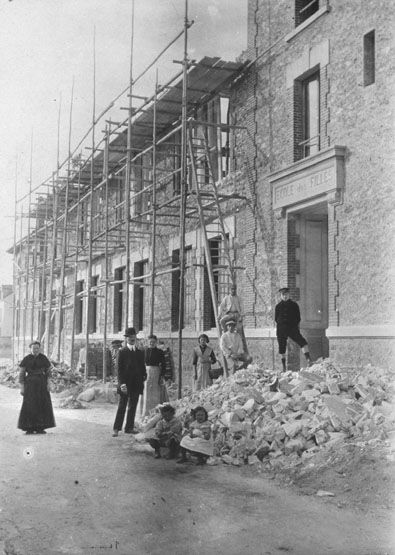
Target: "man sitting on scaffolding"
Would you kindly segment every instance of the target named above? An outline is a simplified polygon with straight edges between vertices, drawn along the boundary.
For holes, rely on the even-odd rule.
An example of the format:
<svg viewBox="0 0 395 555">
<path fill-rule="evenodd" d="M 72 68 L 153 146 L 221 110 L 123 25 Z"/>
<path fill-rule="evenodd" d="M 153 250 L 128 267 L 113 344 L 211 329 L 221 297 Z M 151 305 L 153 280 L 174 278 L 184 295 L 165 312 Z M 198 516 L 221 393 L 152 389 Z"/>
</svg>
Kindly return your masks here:
<svg viewBox="0 0 395 555">
<path fill-rule="evenodd" d="M 241 300 L 237 293 L 236 285 L 232 284 L 230 288 L 230 293 L 224 297 L 222 301 L 219 306 L 218 313 L 218 319 L 222 331 L 226 331 L 227 322 L 230 320 L 234 320 L 236 324 L 236 328 L 239 333 L 241 333 L 242 327 L 243 309 Z"/>
</svg>

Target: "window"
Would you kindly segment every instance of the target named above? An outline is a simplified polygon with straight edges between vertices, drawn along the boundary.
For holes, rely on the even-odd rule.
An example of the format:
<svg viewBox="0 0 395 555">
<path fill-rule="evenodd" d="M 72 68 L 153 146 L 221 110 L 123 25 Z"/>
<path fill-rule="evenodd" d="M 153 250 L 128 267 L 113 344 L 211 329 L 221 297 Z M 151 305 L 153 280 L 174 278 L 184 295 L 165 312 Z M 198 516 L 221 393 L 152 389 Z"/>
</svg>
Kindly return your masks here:
<svg viewBox="0 0 395 555">
<path fill-rule="evenodd" d="M 172 179 L 173 180 L 172 187 L 172 192 L 173 196 L 177 196 L 181 194 L 181 132 L 178 132 L 173 135 L 171 141 L 174 145 L 171 147 L 170 158 L 170 165 L 173 172 Z"/>
<path fill-rule="evenodd" d="M 319 0 L 295 0 L 295 26 L 298 26 L 314 14 L 314 13 L 318 11 L 319 7 Z"/>
<path fill-rule="evenodd" d="M 171 275 L 172 282 L 171 283 L 171 330 L 174 331 L 178 330 L 179 308 L 179 295 L 180 281 L 179 258 L 179 249 L 172 251 L 172 265 L 173 271 Z"/>
<path fill-rule="evenodd" d="M 89 323 L 89 333 L 93 333 L 97 331 L 97 323 L 98 305 L 97 301 L 98 297 L 97 285 L 98 287 L 99 276 L 92 276 L 92 287 L 90 295 L 90 300 Z"/>
<path fill-rule="evenodd" d="M 193 325 L 194 319 L 194 276 L 194 268 L 192 265 L 192 247 L 187 247 L 185 253 L 185 284 L 184 307 L 184 327 Z"/>
<path fill-rule="evenodd" d="M 79 280 L 76 285 L 76 289 L 77 297 L 76 295 L 75 318 L 75 324 L 76 334 L 79 334 L 83 332 L 83 294 L 85 286 L 84 280 Z"/>
<path fill-rule="evenodd" d="M 211 262 L 213 267 L 214 285 L 218 302 L 219 303 L 225 295 L 229 293 L 230 278 L 226 268 L 226 263 L 223 243 L 222 238 L 216 238 L 209 241 Z M 216 326 L 214 311 L 213 307 L 211 291 L 207 268 L 205 265 L 204 280 L 204 309 L 203 323 L 204 329 L 212 328 Z"/>
<path fill-rule="evenodd" d="M 135 263 L 134 266 L 134 308 L 133 321 L 135 325 L 136 331 L 143 330 L 147 319 L 147 312 L 149 304 L 144 302 L 145 300 L 145 282 L 148 283 L 147 279 L 142 277 L 138 280 L 139 276 L 145 276 L 148 272 L 148 260 L 144 260 Z M 144 307 L 146 303 L 146 307 Z"/>
<path fill-rule="evenodd" d="M 185 248 L 184 300 L 183 323 L 183 328 L 186 326 L 192 326 L 194 321 L 194 268 L 192 264 L 192 258 L 193 252 L 191 246 Z M 179 270 L 180 258 L 179 249 L 173 251 L 172 256 L 172 266 L 175 270 L 172 273 L 172 286 L 171 309 L 171 327 L 172 331 L 178 330 L 179 322 L 180 268 Z"/>
<path fill-rule="evenodd" d="M 230 146 L 229 119 L 229 98 L 220 97 L 220 123 L 225 125 L 228 127 L 221 127 L 221 145 L 220 162 L 221 169 L 220 174 L 222 178 L 226 176 L 229 172 Z"/>
<path fill-rule="evenodd" d="M 314 73 L 307 77 L 307 78 L 295 81 L 294 96 L 294 132 L 295 150 L 294 155 L 295 161 L 314 154 L 320 150 L 320 83 L 319 70 Z"/>
<path fill-rule="evenodd" d="M 124 291 L 125 267 L 119 267 L 114 270 L 114 281 L 119 283 L 114 283 L 114 295 L 113 318 L 113 329 L 114 333 L 122 332 L 124 313 Z"/>
<path fill-rule="evenodd" d="M 369 86 L 375 82 L 375 31 L 373 30 L 368 33 L 364 35 L 363 40 L 364 64 L 364 86 Z"/>
</svg>

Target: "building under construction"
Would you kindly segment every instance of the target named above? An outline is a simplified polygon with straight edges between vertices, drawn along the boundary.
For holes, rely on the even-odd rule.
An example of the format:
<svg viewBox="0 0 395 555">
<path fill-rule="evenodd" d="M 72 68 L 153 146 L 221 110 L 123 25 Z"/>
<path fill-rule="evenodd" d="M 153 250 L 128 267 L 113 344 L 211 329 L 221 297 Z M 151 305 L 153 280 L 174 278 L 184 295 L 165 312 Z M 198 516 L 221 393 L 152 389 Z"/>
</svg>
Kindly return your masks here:
<svg viewBox="0 0 395 555">
<path fill-rule="evenodd" d="M 218 301 L 228 292 L 230 283 L 236 283 L 244 304 L 244 325 L 250 352 L 273 368 L 277 349 L 273 319 L 278 287 L 288 285 L 302 312 L 301 327 L 308 340 L 313 358 L 329 356 L 352 363 L 370 361 L 388 365 L 394 350 L 393 286 L 387 260 L 395 259 L 394 243 L 388 230 L 393 226 L 393 192 L 389 150 L 394 143 L 389 117 L 379 109 L 389 98 L 391 17 L 359 2 L 346 7 L 340 0 L 282 2 L 275 8 L 266 1 L 250 0 L 248 16 L 248 49 L 237 63 L 209 56 L 195 63 L 188 58 L 186 38 L 189 24 L 185 17 L 183 69 L 165 84 L 158 84 L 150 97 L 138 96 L 137 82 L 131 75 L 126 119 L 103 119 L 93 118 L 90 156 L 84 157 L 74 150 L 50 178 L 17 203 L 14 254 L 15 355 L 21 357 L 31 339 L 43 339 L 45 351 L 54 359 L 85 366 L 86 374 L 108 375 L 107 350 L 113 339 L 122 339 L 124 328 L 130 325 L 147 333 L 156 333 L 173 351 L 179 386 L 191 367 L 191 350 L 203 330 L 216 346 Z M 352 29 L 353 40 L 345 46 L 341 41 L 345 27 Z M 289 364 L 298 367 L 298 351 L 289 350 Z M 380 86 L 380 106 L 371 92 Z M 384 197 L 392 202 L 381 205 L 377 199 Z M 346 64 L 349 58 L 357 60 L 352 68 Z"/>
</svg>

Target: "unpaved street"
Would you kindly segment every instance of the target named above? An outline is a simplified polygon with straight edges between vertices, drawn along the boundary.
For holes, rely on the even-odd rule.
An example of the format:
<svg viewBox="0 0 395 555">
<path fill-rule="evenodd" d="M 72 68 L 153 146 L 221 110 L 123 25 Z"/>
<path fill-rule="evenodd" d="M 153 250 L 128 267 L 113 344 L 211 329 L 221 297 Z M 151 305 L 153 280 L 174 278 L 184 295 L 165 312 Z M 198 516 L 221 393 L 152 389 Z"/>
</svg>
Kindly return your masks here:
<svg viewBox="0 0 395 555">
<path fill-rule="evenodd" d="M 276 486 L 261 476 L 253 477 L 240 468 L 222 466 L 210 467 L 181 466 L 166 460 L 154 460 L 152 456 L 133 450 L 129 436 L 110 437 L 115 407 L 108 406 L 102 410 L 67 411 L 55 409 L 56 427 L 43 436 L 27 436 L 15 428 L 21 399 L 18 391 L 0 386 L 1 451 L 0 514 L 0 554 L 27 555 L 94 554 L 118 553 L 128 555 L 262 554 L 269 555 L 288 553 L 295 555 L 380 555 L 395 553 L 390 546 L 390 521 L 373 522 L 372 517 L 366 517 L 326 504 L 324 499 L 296 495 Z"/>
</svg>

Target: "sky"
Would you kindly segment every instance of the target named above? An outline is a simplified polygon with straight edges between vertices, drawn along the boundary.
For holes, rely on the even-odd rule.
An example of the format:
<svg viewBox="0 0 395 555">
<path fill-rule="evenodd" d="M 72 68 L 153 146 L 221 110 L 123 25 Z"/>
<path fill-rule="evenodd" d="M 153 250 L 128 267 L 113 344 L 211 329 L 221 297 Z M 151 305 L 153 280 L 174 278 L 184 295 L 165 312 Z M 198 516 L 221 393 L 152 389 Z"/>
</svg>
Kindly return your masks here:
<svg viewBox="0 0 395 555">
<path fill-rule="evenodd" d="M 129 78 L 132 25 L 132 0 L 0 0 L 0 268 L 0 284 L 12 283 L 12 256 L 5 253 L 14 243 L 15 198 L 18 198 L 18 212 L 26 213 L 30 179 L 33 190 L 50 178 L 57 165 L 58 151 L 60 163 L 67 158 L 69 135 L 71 130 L 71 151 L 78 144 L 91 125 L 93 108 L 93 60 L 95 51 L 95 113 L 100 114 L 128 86 Z M 247 15 L 247 0 L 188 0 L 188 19 L 194 22 L 188 33 L 188 53 L 190 58 L 198 60 L 204 56 L 219 56 L 226 60 L 235 60 L 246 47 Z M 135 0 L 133 47 L 133 76 L 138 75 L 183 29 L 185 10 L 185 0 Z M 153 69 L 134 89 L 135 94 L 152 94 L 157 70 L 159 83 L 163 83 L 182 68 L 173 62 L 183 58 L 183 37 L 160 59 Z M 126 112 L 120 110 L 120 106 L 127 106 L 127 100 L 124 96 L 107 115 L 118 121 L 125 119 Z M 97 136 L 106 124 L 97 125 Z M 73 99 L 71 125 L 70 120 L 71 97 Z M 21 219 L 17 219 L 18 238 Z"/>
</svg>

